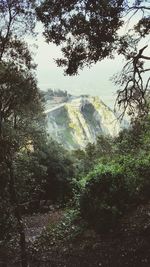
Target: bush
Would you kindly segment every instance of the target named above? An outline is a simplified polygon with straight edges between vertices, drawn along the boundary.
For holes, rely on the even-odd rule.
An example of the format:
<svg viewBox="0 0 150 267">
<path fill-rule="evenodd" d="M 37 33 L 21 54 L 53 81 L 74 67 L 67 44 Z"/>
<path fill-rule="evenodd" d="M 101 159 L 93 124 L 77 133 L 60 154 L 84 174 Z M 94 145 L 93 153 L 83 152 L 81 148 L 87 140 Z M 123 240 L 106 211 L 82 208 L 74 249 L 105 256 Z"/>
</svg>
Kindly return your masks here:
<svg viewBox="0 0 150 267">
<path fill-rule="evenodd" d="M 150 157 L 142 155 L 137 158 L 127 156 L 125 157 L 121 156 L 118 160 L 105 164 L 107 165 L 102 164 L 96 165 L 93 171 L 90 172 L 83 180 L 85 185 L 82 193 L 80 199 L 80 209 L 82 217 L 87 221 L 89 225 L 93 227 L 97 231 L 105 231 L 115 226 L 120 217 L 129 209 L 134 207 L 143 201 L 146 201 L 150 199 Z"/>
<path fill-rule="evenodd" d="M 144 153 L 143 155 L 142 153 L 136 158 L 129 158 L 125 157 L 123 161 L 124 171 L 126 174 L 126 182 L 128 189 L 130 192 L 130 203 L 131 201 L 137 205 L 138 204 L 146 201 L 146 202 L 150 200 L 150 156 Z"/>
<path fill-rule="evenodd" d="M 91 172 L 89 174 L 86 178 L 87 182 L 84 190 L 81 196 L 80 201 L 80 208 L 82 216 L 98 231 L 102 230 L 106 230 L 115 225 L 116 222 L 126 207 L 127 198 L 128 194 L 125 184 L 125 178 L 124 174 L 123 169 L 119 164 L 106 165 L 100 164 Z"/>
</svg>

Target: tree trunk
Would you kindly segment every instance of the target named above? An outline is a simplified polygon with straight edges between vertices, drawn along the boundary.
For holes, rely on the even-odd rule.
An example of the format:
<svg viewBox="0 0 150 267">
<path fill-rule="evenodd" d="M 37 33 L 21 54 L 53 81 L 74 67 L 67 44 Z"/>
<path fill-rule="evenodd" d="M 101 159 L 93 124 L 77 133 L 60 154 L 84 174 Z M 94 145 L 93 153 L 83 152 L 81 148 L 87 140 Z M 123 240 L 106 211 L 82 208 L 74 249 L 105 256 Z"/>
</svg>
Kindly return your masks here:
<svg viewBox="0 0 150 267">
<path fill-rule="evenodd" d="M 22 267 L 27 267 L 28 265 L 27 261 L 26 248 L 25 234 L 20 209 L 17 198 L 15 186 L 15 180 L 13 170 L 12 162 L 10 159 L 9 162 L 7 160 L 7 164 L 9 168 L 10 180 L 10 196 L 12 204 L 14 208 L 14 214 L 17 220 L 18 232 L 20 236 L 20 242 L 19 240 L 21 256 L 21 261 Z"/>
</svg>

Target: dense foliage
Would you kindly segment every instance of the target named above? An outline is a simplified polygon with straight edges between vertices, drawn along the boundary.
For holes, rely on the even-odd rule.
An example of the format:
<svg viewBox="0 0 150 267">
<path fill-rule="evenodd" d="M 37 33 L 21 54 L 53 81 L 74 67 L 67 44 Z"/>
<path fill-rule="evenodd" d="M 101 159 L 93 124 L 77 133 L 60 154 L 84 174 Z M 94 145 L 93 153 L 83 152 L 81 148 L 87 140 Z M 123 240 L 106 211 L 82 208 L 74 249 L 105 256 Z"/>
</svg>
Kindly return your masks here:
<svg viewBox="0 0 150 267">
<path fill-rule="evenodd" d="M 85 187 L 81 195 L 80 204 L 81 213 L 83 216 L 96 230 L 101 231 L 107 230 L 115 226 L 116 226 L 118 219 L 122 217 L 128 210 L 133 209 L 137 205 L 145 201 L 149 200 L 150 189 L 150 182 L 149 178 L 150 172 L 149 168 L 150 160 L 150 156 L 141 155 L 141 157 L 133 158 L 129 156 L 125 156 L 121 157 L 117 160 L 106 164 L 100 164 L 96 165 L 92 171 L 85 177 L 86 181 Z"/>
<path fill-rule="evenodd" d="M 102 231 L 107 230 L 115 226 L 117 222 L 128 210 L 132 209 L 139 204 L 149 200 L 150 194 L 150 170 L 149 166 L 150 162 L 149 137 L 149 127 L 150 123 L 149 117 L 144 121 L 134 123 L 133 127 L 130 129 L 122 131 L 119 136 L 111 143 L 111 154 L 108 150 L 106 155 L 100 157 L 96 152 L 98 149 L 98 143 L 92 147 L 92 155 L 95 152 L 95 164 L 88 169 L 84 170 L 80 180 L 77 182 L 81 193 L 79 199 L 80 204 L 79 205 L 80 210 L 83 217 L 95 230 Z"/>
<path fill-rule="evenodd" d="M 123 11 L 124 1 L 78 1 L 53 1 L 45 0 L 37 10 L 37 15 L 44 25 L 45 29 L 44 34 L 48 42 L 53 42 L 57 45 L 64 43 L 65 45 L 62 50 L 65 58 L 57 61 L 59 65 L 67 66 L 66 73 L 71 74 L 77 73 L 79 67 L 81 68 L 87 64 L 91 64 L 103 59 L 111 54 L 114 49 L 114 41 L 117 37 L 116 33 L 118 29 L 122 24 L 120 17 L 121 12 Z"/>
<path fill-rule="evenodd" d="M 68 151 L 67 151 L 59 144 L 55 141 L 51 139 L 47 142 L 47 143 L 43 144 L 39 155 L 38 156 L 41 164 L 46 167 L 45 184 L 43 193 L 41 197 L 45 200 L 50 200 L 52 204 L 53 203 L 57 202 L 63 204 L 72 197 L 72 190 L 71 181 L 75 174 L 75 169 L 73 165 L 73 161 Z"/>
<path fill-rule="evenodd" d="M 72 165 L 64 151 L 57 143 L 50 141 L 48 146 L 48 140 L 45 129 L 45 117 L 41 94 L 38 88 L 35 73 L 35 65 L 33 61 L 32 55 L 27 44 L 23 38 L 28 34 L 34 34 L 35 20 L 35 9 L 36 1 L 0 1 L 0 16 L 1 20 L 0 27 L 0 152 L 0 181 L 1 185 L 0 190 L 0 257 L 2 261 L 6 261 L 14 250 L 18 248 L 18 258 L 20 258 L 22 266 L 26 267 L 27 263 L 26 244 L 23 217 L 25 213 L 32 213 L 39 210 L 40 204 L 40 200 L 47 198 L 53 201 L 64 199 L 68 193 L 69 182 L 67 180 L 68 176 L 71 177 L 72 172 L 65 168 L 65 164 Z"/>
</svg>

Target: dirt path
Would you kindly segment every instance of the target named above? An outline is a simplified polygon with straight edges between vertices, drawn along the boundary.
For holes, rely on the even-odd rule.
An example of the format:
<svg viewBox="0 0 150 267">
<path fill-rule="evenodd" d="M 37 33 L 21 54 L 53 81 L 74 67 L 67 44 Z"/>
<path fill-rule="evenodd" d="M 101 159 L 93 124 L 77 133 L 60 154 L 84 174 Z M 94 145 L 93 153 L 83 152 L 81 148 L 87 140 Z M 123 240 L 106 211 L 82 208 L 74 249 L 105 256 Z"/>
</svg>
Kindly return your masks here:
<svg viewBox="0 0 150 267">
<path fill-rule="evenodd" d="M 44 251 L 38 251 L 34 256 L 33 263 L 31 263 L 30 267 L 97 267 L 101 266 L 102 267 L 150 267 L 150 203 L 146 205 L 142 205 L 136 209 L 125 216 L 120 223 L 120 225 L 116 228 L 114 232 L 103 235 L 94 234 L 93 232 L 87 232 L 83 235 L 78 238 L 75 242 L 69 242 L 56 248 L 53 245 L 49 247 Z M 34 218 L 28 229 L 34 229 L 34 227 L 30 227 L 36 222 L 40 221 L 40 227 L 44 227 L 46 225 L 50 222 L 58 222 L 63 216 L 62 210 L 57 212 L 52 213 L 45 215 L 41 215 L 34 220 Z M 33 235 L 29 234 L 27 235 L 31 237 Z"/>
<path fill-rule="evenodd" d="M 26 216 L 24 219 L 25 231 L 26 239 L 27 243 L 29 241 L 34 242 L 36 238 L 40 236 L 43 230 L 50 224 L 56 223 L 62 219 L 64 214 L 64 211 L 60 210 L 56 210 L 58 211 L 51 212 L 44 214 L 37 214 L 30 216 Z"/>
</svg>

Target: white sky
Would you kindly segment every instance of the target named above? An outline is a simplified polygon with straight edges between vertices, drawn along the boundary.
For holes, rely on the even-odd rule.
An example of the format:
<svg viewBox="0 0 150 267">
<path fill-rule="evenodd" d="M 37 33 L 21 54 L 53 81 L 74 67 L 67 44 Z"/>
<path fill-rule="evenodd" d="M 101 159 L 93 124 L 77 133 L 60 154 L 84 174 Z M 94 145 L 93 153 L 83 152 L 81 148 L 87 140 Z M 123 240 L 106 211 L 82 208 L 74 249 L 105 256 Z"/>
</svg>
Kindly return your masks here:
<svg viewBox="0 0 150 267">
<path fill-rule="evenodd" d="M 88 94 L 94 96 L 99 96 L 109 106 L 113 107 L 115 99 L 115 93 L 117 89 L 114 85 L 110 79 L 116 72 L 118 72 L 123 64 L 121 59 L 118 57 L 114 60 L 107 59 L 94 65 L 90 68 L 86 68 L 83 70 L 79 71 L 79 75 L 75 76 L 65 76 L 63 68 L 58 67 L 54 61 L 54 59 L 61 57 L 61 53 L 60 49 L 53 44 L 47 44 L 42 36 L 43 35 L 39 35 L 36 43 L 38 46 L 34 60 L 38 64 L 37 69 L 37 73 L 38 85 L 41 90 L 45 90 L 49 88 L 66 90 L 70 93 L 74 95 Z"/>
</svg>

